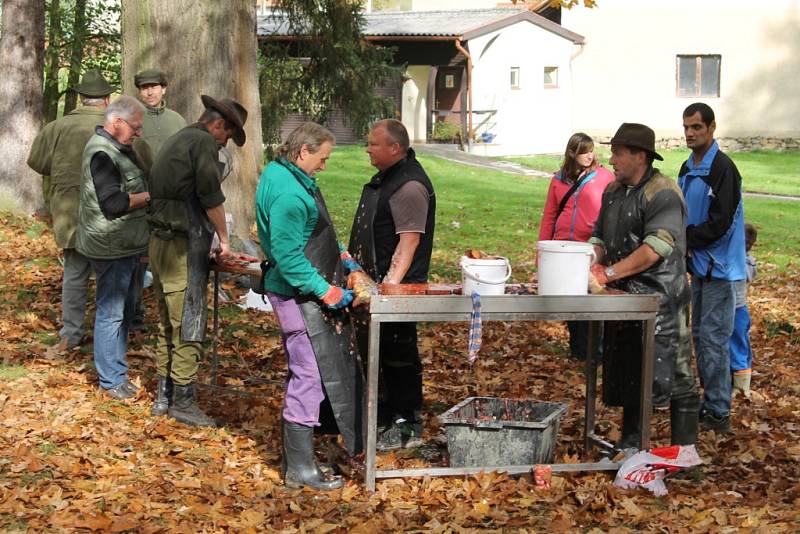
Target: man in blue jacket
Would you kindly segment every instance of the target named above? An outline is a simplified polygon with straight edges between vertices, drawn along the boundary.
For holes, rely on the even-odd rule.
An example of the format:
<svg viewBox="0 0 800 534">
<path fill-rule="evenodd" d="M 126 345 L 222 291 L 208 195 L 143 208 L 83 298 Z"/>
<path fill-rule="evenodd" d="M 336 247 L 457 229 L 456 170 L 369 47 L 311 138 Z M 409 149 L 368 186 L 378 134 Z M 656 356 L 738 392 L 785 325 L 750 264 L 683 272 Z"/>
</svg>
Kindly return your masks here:
<svg viewBox="0 0 800 534">
<path fill-rule="evenodd" d="M 735 307 L 734 282 L 746 278 L 746 259 L 744 229 L 744 212 L 741 191 L 741 177 L 733 161 L 721 151 L 713 136 L 716 126 L 713 109 L 703 103 L 693 103 L 684 110 L 683 121 L 686 142 L 692 153 L 679 171 L 679 184 L 683 192 L 688 211 L 686 232 L 687 248 L 687 269 L 691 274 L 692 302 L 692 333 L 699 372 L 704 390 L 700 421 L 702 428 L 723 432 L 730 431 L 731 382 L 729 340 L 733 330 Z"/>
</svg>

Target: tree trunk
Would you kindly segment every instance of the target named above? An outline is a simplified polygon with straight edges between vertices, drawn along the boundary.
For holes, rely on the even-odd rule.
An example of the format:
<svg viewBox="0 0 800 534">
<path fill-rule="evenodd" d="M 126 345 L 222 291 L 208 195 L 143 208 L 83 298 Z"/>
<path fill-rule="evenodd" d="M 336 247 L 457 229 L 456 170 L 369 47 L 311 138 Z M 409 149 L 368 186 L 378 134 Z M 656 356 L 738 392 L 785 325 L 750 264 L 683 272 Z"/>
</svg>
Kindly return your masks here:
<svg viewBox="0 0 800 534">
<path fill-rule="evenodd" d="M 28 153 L 41 124 L 44 48 L 44 0 L 5 0 L 2 4 L 2 31 L 0 38 L 0 121 L 3 126 L 0 130 L 0 204 L 5 204 L 10 200 L 16 208 L 30 213 L 42 205 L 41 180 L 26 164 Z"/>
<path fill-rule="evenodd" d="M 263 162 L 263 157 L 256 49 L 255 3 L 251 0 L 231 0 L 225 3 L 214 0 L 127 0 L 123 3 L 122 18 L 123 52 L 122 77 L 125 93 L 134 94 L 133 75 L 142 69 L 157 68 L 166 74 L 168 81 L 167 104 L 193 123 L 203 110 L 200 95 L 207 94 L 215 98 L 234 98 L 247 109 L 246 144 L 239 149 L 232 141 L 227 145 L 233 156 L 233 171 L 224 183 L 226 210 L 234 215 L 236 235 L 246 238 L 254 221 L 254 202 L 255 190 Z"/>
<path fill-rule="evenodd" d="M 50 0 L 48 12 L 48 20 L 49 28 L 47 34 L 47 48 L 45 53 L 46 59 L 43 104 L 43 118 L 46 123 L 55 120 L 57 116 L 59 99 L 60 95 L 59 90 L 59 81 L 60 55 L 61 25 L 60 0 Z"/>
<path fill-rule="evenodd" d="M 72 31 L 73 41 L 71 45 L 69 74 L 67 87 L 71 88 L 79 83 L 83 58 L 83 44 L 87 33 L 86 28 L 86 19 L 85 15 L 86 7 L 86 0 L 75 0 L 75 12 Z M 64 114 L 68 113 L 76 108 L 77 99 L 78 95 L 74 91 L 68 90 L 65 97 Z"/>
</svg>

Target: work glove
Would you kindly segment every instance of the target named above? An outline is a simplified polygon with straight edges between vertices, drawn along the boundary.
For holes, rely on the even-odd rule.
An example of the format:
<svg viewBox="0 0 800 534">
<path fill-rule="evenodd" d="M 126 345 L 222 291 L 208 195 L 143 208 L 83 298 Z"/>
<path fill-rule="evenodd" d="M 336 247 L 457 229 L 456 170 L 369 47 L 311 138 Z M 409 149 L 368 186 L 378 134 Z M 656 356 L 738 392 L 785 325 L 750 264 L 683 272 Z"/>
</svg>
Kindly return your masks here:
<svg viewBox="0 0 800 534">
<path fill-rule="evenodd" d="M 341 261 L 345 270 L 345 274 L 349 274 L 353 272 L 359 271 L 363 271 L 363 269 L 352 257 L 347 250 L 342 250 L 340 256 Z"/>
<path fill-rule="evenodd" d="M 340 309 L 345 307 L 353 301 L 354 295 L 352 290 L 332 285 L 326 293 L 320 298 L 326 308 L 334 310 Z"/>
</svg>

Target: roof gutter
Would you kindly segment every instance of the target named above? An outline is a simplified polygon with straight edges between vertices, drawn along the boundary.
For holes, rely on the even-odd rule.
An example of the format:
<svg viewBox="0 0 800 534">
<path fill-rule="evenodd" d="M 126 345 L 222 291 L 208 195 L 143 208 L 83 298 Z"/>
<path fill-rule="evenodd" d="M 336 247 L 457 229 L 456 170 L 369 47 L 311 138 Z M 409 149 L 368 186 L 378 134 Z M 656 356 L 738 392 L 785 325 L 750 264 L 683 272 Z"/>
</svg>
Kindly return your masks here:
<svg viewBox="0 0 800 534">
<path fill-rule="evenodd" d="M 454 41 L 456 49 L 466 57 L 467 61 L 467 96 L 468 100 L 467 117 L 468 126 L 467 131 L 467 137 L 464 141 L 468 151 L 470 140 L 473 134 L 472 130 L 473 126 L 472 121 L 472 111 L 473 107 L 472 102 L 472 58 L 468 51 L 463 46 L 460 38 Z"/>
</svg>

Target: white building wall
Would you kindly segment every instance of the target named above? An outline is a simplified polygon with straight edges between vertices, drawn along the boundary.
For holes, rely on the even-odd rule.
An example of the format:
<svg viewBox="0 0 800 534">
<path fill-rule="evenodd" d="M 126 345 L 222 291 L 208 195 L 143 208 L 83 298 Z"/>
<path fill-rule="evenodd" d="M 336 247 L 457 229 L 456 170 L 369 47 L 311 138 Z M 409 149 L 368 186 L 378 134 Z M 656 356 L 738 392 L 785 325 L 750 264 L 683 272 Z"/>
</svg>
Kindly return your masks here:
<svg viewBox="0 0 800 534">
<path fill-rule="evenodd" d="M 427 120 L 427 97 L 429 76 L 432 66 L 418 66 L 414 65 L 408 67 L 406 73 L 408 79 L 404 82 L 402 90 L 402 113 L 401 120 L 407 129 L 412 142 L 425 142 L 427 138 L 426 126 Z"/>
<path fill-rule="evenodd" d="M 511 155 L 562 152 L 572 128 L 570 100 L 572 92 L 569 62 L 572 51 L 576 49 L 572 42 L 528 22 L 520 22 L 469 41 L 469 52 L 473 59 L 473 111 L 497 109 L 497 113 L 477 130 L 478 134 L 488 131 L 497 135 L 491 144 L 474 144 L 472 152 L 489 155 Z M 544 66 L 558 66 L 558 88 L 544 88 Z M 510 67 L 520 67 L 520 89 L 510 88 Z M 473 127 L 477 126 L 485 115 L 474 114 Z"/>
<path fill-rule="evenodd" d="M 745 0 L 671 0 L 667 1 L 605 0 L 595 9 L 576 8 L 562 11 L 562 26 L 586 37 L 585 49 L 573 61 L 574 105 L 574 128 L 598 135 L 612 134 L 621 122 L 641 122 L 653 127 L 659 137 L 679 137 L 683 135 L 681 117 L 683 109 L 693 101 L 704 101 L 714 109 L 717 117 L 717 137 L 760 136 L 800 137 L 800 32 L 800 0 L 770 0 L 764 3 Z M 677 54 L 720 54 L 720 98 L 676 97 L 676 58 Z"/>
</svg>

